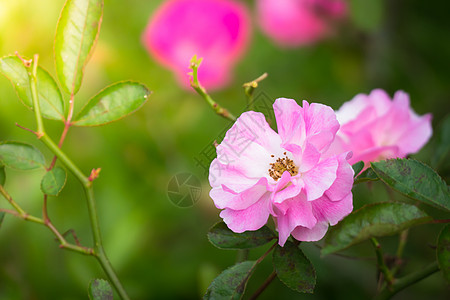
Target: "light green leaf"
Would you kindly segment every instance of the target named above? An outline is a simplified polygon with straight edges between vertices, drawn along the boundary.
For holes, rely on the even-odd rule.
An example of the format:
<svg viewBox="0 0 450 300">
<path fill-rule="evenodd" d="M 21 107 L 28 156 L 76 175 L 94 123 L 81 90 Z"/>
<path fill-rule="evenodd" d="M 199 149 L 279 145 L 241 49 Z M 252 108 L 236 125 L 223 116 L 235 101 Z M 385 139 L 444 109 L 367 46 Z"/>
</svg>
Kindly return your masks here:
<svg viewBox="0 0 450 300">
<path fill-rule="evenodd" d="M 203 298 L 204 299 L 224 300 L 229 299 L 241 299 L 246 287 L 247 282 L 253 270 L 255 263 L 254 261 L 244 261 L 233 266 L 229 268 L 223 272 L 217 277 L 213 281 L 208 288 Z"/>
<path fill-rule="evenodd" d="M 391 159 L 389 160 L 372 163 L 372 168 L 381 180 L 397 191 L 411 198 L 444 210 L 450 211 L 450 194 L 447 185 L 437 173 L 428 166 L 418 161 L 411 159 Z"/>
<path fill-rule="evenodd" d="M 113 291 L 108 281 L 101 279 L 93 279 L 89 284 L 88 292 L 90 300 L 112 300 L 113 298 Z"/>
<path fill-rule="evenodd" d="M 215 246 L 222 249 L 247 249 L 257 247 L 265 244 L 276 238 L 276 236 L 271 229 L 265 226 L 256 231 L 248 231 L 241 233 L 235 233 L 228 228 L 224 222 L 219 222 L 210 229 L 208 233 L 208 238 L 211 243 Z"/>
<path fill-rule="evenodd" d="M 379 178 L 375 172 L 370 167 L 358 175 L 355 179 L 354 184 L 358 184 L 364 182 L 371 181 L 375 181 L 379 180 Z"/>
<path fill-rule="evenodd" d="M 120 119 L 130 114 L 138 109 L 147 101 L 150 91 L 143 85 L 139 83 L 130 81 L 125 81 L 114 84 L 106 88 L 89 100 L 87 104 L 74 119 L 73 124 L 77 126 L 94 126 L 103 125 Z"/>
<path fill-rule="evenodd" d="M 46 173 L 42 179 L 41 184 L 41 189 L 43 193 L 52 196 L 57 196 L 63 188 L 66 182 L 67 175 L 64 169 L 60 167 L 56 167 Z"/>
<path fill-rule="evenodd" d="M 30 170 L 40 168 L 45 168 L 45 160 L 41 152 L 33 146 L 25 143 L 17 142 L 2 142 L 0 145 L 0 162 L 4 165 L 15 169 L 24 170 Z"/>
<path fill-rule="evenodd" d="M 322 250 L 322 255 L 333 253 L 347 248 L 353 245 L 364 241 L 372 237 L 379 237 L 391 235 L 398 233 L 412 226 L 424 223 L 432 219 L 427 214 L 413 205 L 401 203 L 378 203 L 366 205 L 360 209 L 353 212 L 336 225 L 330 229 L 325 238 L 325 244 Z"/>
<path fill-rule="evenodd" d="M 64 102 L 60 91 L 55 81 L 47 71 L 40 67 L 37 68 L 37 88 L 40 108 L 42 116 L 49 119 L 62 120 L 64 119 Z M 30 84 L 28 72 L 32 70 L 27 70 L 27 69 L 19 58 L 15 56 L 8 56 L 0 59 L 0 72 L 8 78 L 14 87 L 19 98 L 24 105 L 31 109 L 33 108 L 33 104 Z"/>
<path fill-rule="evenodd" d="M 5 168 L 4 166 L 0 166 L 0 185 L 4 186 L 3 185 L 5 184 L 6 178 Z"/>
<path fill-rule="evenodd" d="M 296 291 L 304 293 L 313 293 L 316 282 L 316 275 L 314 267 L 309 260 L 304 254 L 301 249 L 292 242 L 289 241 L 285 243 L 284 247 L 278 246 L 275 249 L 273 255 L 273 262 L 278 278 L 288 287 Z"/>
<path fill-rule="evenodd" d="M 363 161 L 360 161 L 352 165 L 352 167 L 354 171 L 354 177 L 358 177 L 356 176 L 361 172 L 364 167 L 364 165 L 365 165 Z"/>
<path fill-rule="evenodd" d="M 102 18 L 103 8 L 103 0 L 67 0 L 61 13 L 58 23 L 55 40 L 55 58 L 56 68 L 59 80 L 64 90 L 68 93 L 76 94 L 80 87 L 83 75 L 85 65 L 89 59 L 98 37 Z"/>
<path fill-rule="evenodd" d="M 447 224 L 442 230 L 438 237 L 437 246 L 437 258 L 439 266 L 442 272 L 444 277 L 449 284 L 450 282 L 450 224 Z"/>
</svg>

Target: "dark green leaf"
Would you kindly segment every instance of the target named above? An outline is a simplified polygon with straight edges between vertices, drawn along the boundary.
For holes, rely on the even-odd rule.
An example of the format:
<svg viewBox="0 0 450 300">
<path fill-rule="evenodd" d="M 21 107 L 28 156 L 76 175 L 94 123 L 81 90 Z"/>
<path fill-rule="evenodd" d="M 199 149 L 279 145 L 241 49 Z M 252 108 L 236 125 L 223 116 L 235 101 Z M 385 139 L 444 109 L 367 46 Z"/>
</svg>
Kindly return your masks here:
<svg viewBox="0 0 450 300">
<path fill-rule="evenodd" d="M 42 179 L 41 184 L 41 189 L 43 193 L 49 195 L 53 196 L 57 196 L 63 188 L 66 182 L 67 175 L 64 169 L 60 167 L 56 167 L 46 173 Z"/>
<path fill-rule="evenodd" d="M 64 102 L 60 91 L 55 81 L 48 72 L 38 66 L 37 75 L 37 87 L 40 109 L 43 117 L 50 119 L 63 120 L 64 118 Z M 15 56 L 9 56 L 0 59 L 0 72 L 4 74 L 11 82 L 14 87 L 19 98 L 25 106 L 31 109 L 33 108 L 33 103 L 31 94 L 31 90 L 28 73 L 30 70 L 27 69 L 19 58 Z"/>
<path fill-rule="evenodd" d="M 0 145 L 0 162 L 5 166 L 21 170 L 30 170 L 45 167 L 45 160 L 43 156 L 40 151 L 33 146 L 28 144 L 17 142 L 2 142 Z"/>
<path fill-rule="evenodd" d="M 363 0 L 350 0 L 350 6 L 351 18 L 356 27 L 364 31 L 372 32 L 378 29 L 381 23 L 383 18 L 384 8 L 384 1 L 378 0 L 369 0 L 371 1 Z"/>
<path fill-rule="evenodd" d="M 276 247 L 273 254 L 273 262 L 278 278 L 288 287 L 296 291 L 304 293 L 313 293 L 316 282 L 316 275 L 314 267 L 309 260 L 304 254 L 301 249 L 289 240 L 283 247 L 279 246 Z"/>
<path fill-rule="evenodd" d="M 444 210 L 450 211 L 450 194 L 447 185 L 437 173 L 428 166 L 418 161 L 411 159 L 391 159 L 389 160 L 372 163 L 372 167 L 376 174 L 388 185 L 399 192 L 411 198 Z"/>
<path fill-rule="evenodd" d="M 424 223 L 432 219 L 427 214 L 415 206 L 410 204 L 385 202 L 387 203 L 378 203 L 366 205 L 360 209 L 353 212 L 336 225 L 330 229 L 325 238 L 325 245 L 322 250 L 322 255 L 333 253 L 344 249 L 373 237 L 379 237 L 391 235 L 398 233 L 412 226 Z"/>
<path fill-rule="evenodd" d="M 352 167 L 354 171 L 354 177 L 358 177 L 356 176 L 361 172 L 364 167 L 364 165 L 365 165 L 363 161 L 360 161 L 352 165 Z"/>
<path fill-rule="evenodd" d="M 358 184 L 363 182 L 372 181 L 376 181 L 380 179 L 378 177 L 372 169 L 371 167 L 368 168 L 356 177 L 354 184 Z"/>
<path fill-rule="evenodd" d="M 0 185 L 4 186 L 3 185 L 5 184 L 6 178 L 5 168 L 4 166 L 0 166 Z"/>
<path fill-rule="evenodd" d="M 247 249 L 257 247 L 263 245 L 276 238 L 276 236 L 271 229 L 265 226 L 260 229 L 256 231 L 247 231 L 243 233 L 235 233 L 228 228 L 224 222 L 219 222 L 210 229 L 208 233 L 208 238 L 211 243 L 215 246 L 222 249 Z"/>
<path fill-rule="evenodd" d="M 74 125 L 79 126 L 96 126 L 106 124 L 120 119 L 130 114 L 138 109 L 147 101 L 150 91 L 143 85 L 139 83 L 130 81 L 121 82 L 111 85 L 92 98 L 76 117 L 74 121 Z"/>
<path fill-rule="evenodd" d="M 217 277 L 214 280 L 209 286 L 203 299 L 225 300 L 226 299 L 241 299 L 246 287 L 247 282 L 253 270 L 255 263 L 254 261 L 244 261 L 233 266 L 229 268 L 224 271 Z"/>
<path fill-rule="evenodd" d="M 103 4 L 103 0 L 67 0 L 61 13 L 58 24 L 55 39 L 55 58 L 56 68 L 59 80 L 64 90 L 68 93 L 76 94 L 80 87 L 83 75 L 84 68 L 91 54 L 98 37 L 102 18 Z"/>
<path fill-rule="evenodd" d="M 90 282 L 88 291 L 89 293 L 89 299 L 92 300 L 112 300 L 113 298 L 113 291 L 108 281 L 101 279 L 95 279 Z"/>
<path fill-rule="evenodd" d="M 450 282 L 450 224 L 447 224 L 442 230 L 440 234 L 439 235 L 437 245 L 437 258 L 439 266 L 442 272 L 444 277 L 449 284 Z"/>
</svg>

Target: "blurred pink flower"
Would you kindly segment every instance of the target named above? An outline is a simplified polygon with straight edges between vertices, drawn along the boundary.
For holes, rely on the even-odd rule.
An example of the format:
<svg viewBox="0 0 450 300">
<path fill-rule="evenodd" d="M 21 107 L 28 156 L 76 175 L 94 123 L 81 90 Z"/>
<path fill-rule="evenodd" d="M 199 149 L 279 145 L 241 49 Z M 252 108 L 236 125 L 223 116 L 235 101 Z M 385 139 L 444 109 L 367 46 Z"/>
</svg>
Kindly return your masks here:
<svg viewBox="0 0 450 300">
<path fill-rule="evenodd" d="M 279 45 L 287 47 L 294 47 L 312 44 L 320 40 L 326 36 L 331 32 L 331 22 L 338 20 L 346 16 L 347 12 L 347 4 L 345 0 L 257 0 L 257 5 L 258 21 L 263 31 Z"/>
<path fill-rule="evenodd" d="M 195 55 L 203 59 L 202 66 L 199 70 L 199 79 L 202 85 L 209 89 L 217 89 L 225 86 L 230 79 L 230 74 L 234 65 L 242 55 L 248 43 L 250 35 L 250 18 L 247 8 L 241 3 L 231 0 L 169 0 L 159 7 L 150 19 L 143 36 L 143 41 L 150 54 L 160 63 L 174 71 L 179 82 L 185 87 L 189 87 L 189 79 L 188 75 L 190 59 Z"/>
<path fill-rule="evenodd" d="M 349 153 L 324 154 L 332 142 L 339 127 L 334 111 L 329 106 L 303 101 L 303 107 L 299 106 L 294 100 L 281 98 L 274 103 L 274 110 L 279 133 L 271 129 L 261 113 L 251 111 L 243 113 L 227 133 L 223 141 L 217 147 L 217 158 L 211 163 L 209 178 L 212 188 L 210 195 L 218 209 L 222 209 L 220 216 L 231 230 L 239 233 L 249 230 L 257 230 L 267 223 L 270 214 L 274 218 L 279 234 L 279 243 L 282 247 L 290 235 L 301 241 L 318 241 L 325 235 L 329 225 L 334 225 L 352 211 L 352 200 L 353 170 L 347 161 Z"/>
<path fill-rule="evenodd" d="M 352 151 L 354 156 L 348 161 L 352 164 L 363 160 L 367 167 L 369 162 L 392 158 L 403 158 L 412 153 L 419 151 L 427 142 L 432 135 L 431 114 L 419 116 L 410 108 L 410 100 L 408 94 L 402 91 L 396 91 L 392 101 L 387 93 L 379 88 L 372 91 L 369 95 L 361 94 L 356 95 L 352 100 L 343 104 L 336 114 L 341 126 L 332 148 L 336 151 Z"/>
</svg>

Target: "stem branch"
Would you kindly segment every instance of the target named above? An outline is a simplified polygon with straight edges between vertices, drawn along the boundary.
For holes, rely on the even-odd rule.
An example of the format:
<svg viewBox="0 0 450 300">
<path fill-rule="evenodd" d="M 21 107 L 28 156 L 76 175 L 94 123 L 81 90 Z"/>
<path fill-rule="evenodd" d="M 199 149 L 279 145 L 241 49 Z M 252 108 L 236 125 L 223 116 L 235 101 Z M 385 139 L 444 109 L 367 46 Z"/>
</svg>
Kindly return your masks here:
<svg viewBox="0 0 450 300">
<path fill-rule="evenodd" d="M 236 117 L 233 115 L 226 109 L 217 104 L 206 91 L 204 87 L 201 86 L 198 80 L 198 69 L 202 59 L 198 59 L 195 55 L 191 60 L 190 68 L 192 69 L 192 73 L 191 86 L 198 94 L 204 98 L 204 99 L 211 107 L 215 112 L 217 114 L 223 117 L 232 121 L 236 121 Z"/>
<path fill-rule="evenodd" d="M 400 291 L 413 284 L 429 276 L 438 271 L 439 271 L 439 267 L 437 263 L 438 262 L 434 262 L 429 265 L 416 272 L 411 274 L 395 280 L 395 281 L 390 288 L 384 288 L 379 295 L 374 298 L 374 300 L 385 300 L 389 299 L 393 296 Z"/>
<path fill-rule="evenodd" d="M 385 263 L 381 246 L 378 241 L 374 238 L 372 236 L 371 241 L 376 251 L 378 266 L 379 270 L 383 273 L 385 279 L 388 284 L 388 286 L 391 286 L 394 280 L 393 276 L 391 272 Z"/>
</svg>

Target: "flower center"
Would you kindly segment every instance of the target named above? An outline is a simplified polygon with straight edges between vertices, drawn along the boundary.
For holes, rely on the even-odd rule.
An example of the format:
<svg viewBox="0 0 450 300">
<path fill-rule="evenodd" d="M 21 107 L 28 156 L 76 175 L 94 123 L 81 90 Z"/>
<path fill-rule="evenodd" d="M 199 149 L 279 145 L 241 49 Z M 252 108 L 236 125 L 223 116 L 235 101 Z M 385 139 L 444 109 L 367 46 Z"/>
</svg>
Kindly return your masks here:
<svg viewBox="0 0 450 300">
<path fill-rule="evenodd" d="M 277 158 L 276 162 L 272 163 L 270 163 L 271 168 L 269 169 L 268 170 L 270 176 L 276 181 L 280 178 L 285 171 L 287 171 L 292 175 L 290 176 L 294 176 L 298 174 L 298 167 L 294 164 L 293 160 L 289 158 L 286 156 L 286 152 L 284 152 L 285 157 L 283 158 Z M 275 155 L 271 155 L 272 158 Z"/>
</svg>

